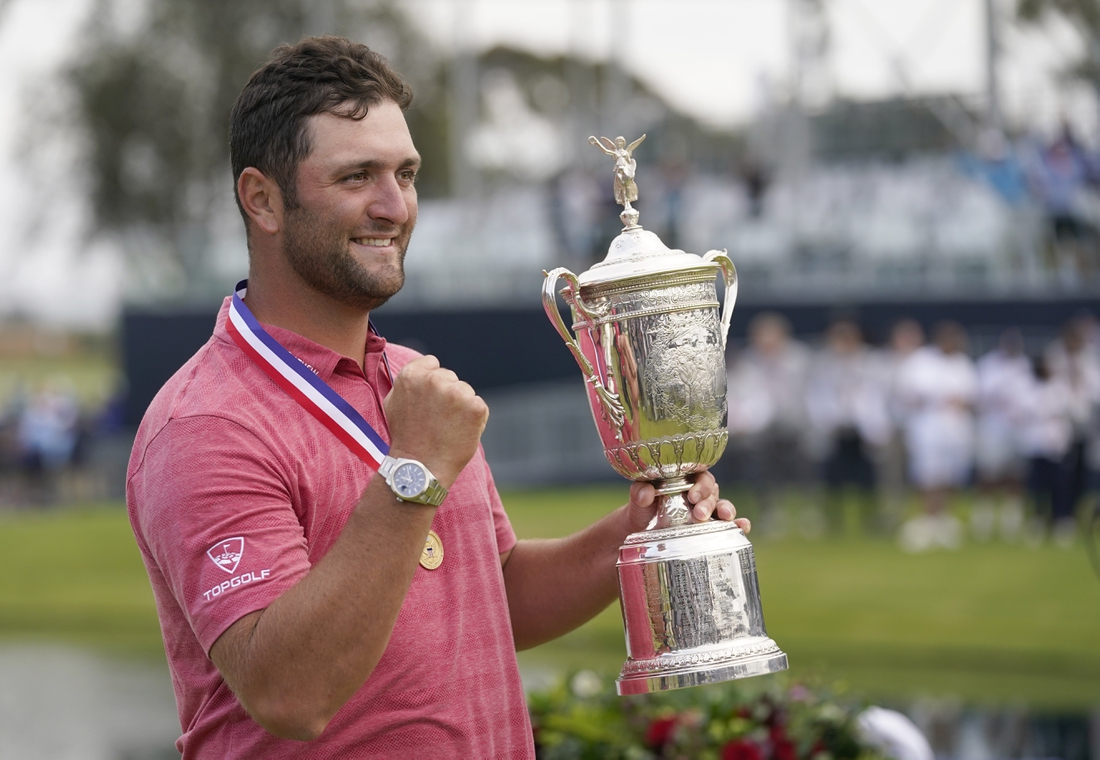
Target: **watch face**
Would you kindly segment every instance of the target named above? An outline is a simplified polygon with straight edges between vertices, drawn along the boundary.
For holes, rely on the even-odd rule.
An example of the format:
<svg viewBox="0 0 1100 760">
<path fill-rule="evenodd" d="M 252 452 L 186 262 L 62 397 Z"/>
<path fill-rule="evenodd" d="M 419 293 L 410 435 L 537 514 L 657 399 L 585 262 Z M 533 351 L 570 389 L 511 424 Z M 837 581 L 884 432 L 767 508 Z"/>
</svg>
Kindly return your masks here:
<svg viewBox="0 0 1100 760">
<path fill-rule="evenodd" d="M 427 486 L 427 477 L 424 469 L 415 463 L 404 463 L 395 470 L 392 477 L 394 488 L 399 495 L 404 498 L 411 498 L 417 496 L 423 492 Z"/>
</svg>

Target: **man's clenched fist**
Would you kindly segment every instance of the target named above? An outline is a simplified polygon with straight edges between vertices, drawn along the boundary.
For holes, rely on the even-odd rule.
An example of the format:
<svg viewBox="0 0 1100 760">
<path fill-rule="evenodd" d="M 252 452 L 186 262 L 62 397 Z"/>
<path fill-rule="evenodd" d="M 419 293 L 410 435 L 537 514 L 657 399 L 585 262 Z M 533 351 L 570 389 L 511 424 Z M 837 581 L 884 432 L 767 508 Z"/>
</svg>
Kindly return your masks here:
<svg viewBox="0 0 1100 760">
<path fill-rule="evenodd" d="M 470 385 L 460 380 L 454 372 L 441 367 L 435 356 L 423 356 L 408 363 L 394 379 L 394 387 L 383 402 L 391 437 L 391 456 L 417 459 L 424 463 L 444 487 L 450 487 L 461 471 L 475 454 L 488 417 L 488 407 Z"/>
</svg>

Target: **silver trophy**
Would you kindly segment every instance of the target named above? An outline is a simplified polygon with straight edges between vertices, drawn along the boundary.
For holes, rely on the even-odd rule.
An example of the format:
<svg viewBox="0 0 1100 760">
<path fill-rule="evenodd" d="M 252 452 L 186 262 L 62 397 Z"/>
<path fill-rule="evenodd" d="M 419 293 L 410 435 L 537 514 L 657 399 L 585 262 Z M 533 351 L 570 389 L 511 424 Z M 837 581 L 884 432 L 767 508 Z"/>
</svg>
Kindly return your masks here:
<svg viewBox="0 0 1100 760">
<path fill-rule="evenodd" d="M 656 235 L 639 227 L 633 151 L 646 135 L 628 145 L 623 137 L 588 140 L 614 159 L 615 200 L 625 208 L 620 216 L 625 228 L 612 243 L 605 259 L 578 276 L 561 267 L 546 274 L 543 290 L 544 309 L 583 372 L 594 419 L 610 466 L 627 479 L 654 482 L 660 499 L 658 514 L 647 530 L 628 536 L 617 561 L 628 658 L 617 681 L 618 694 L 634 694 L 717 682 L 786 670 L 787 657 L 765 631 L 752 546 L 738 526 L 721 520 L 692 524 L 686 494 L 693 476 L 718 462 L 728 438 L 725 362 L 726 338 L 737 293 L 736 269 L 724 251 L 711 251 L 702 257 L 666 247 Z M 555 289 L 559 280 L 566 281 L 560 292 L 572 311 L 572 333 L 558 311 Z M 726 290 L 721 316 L 716 291 L 716 274 L 722 272 Z"/>
</svg>

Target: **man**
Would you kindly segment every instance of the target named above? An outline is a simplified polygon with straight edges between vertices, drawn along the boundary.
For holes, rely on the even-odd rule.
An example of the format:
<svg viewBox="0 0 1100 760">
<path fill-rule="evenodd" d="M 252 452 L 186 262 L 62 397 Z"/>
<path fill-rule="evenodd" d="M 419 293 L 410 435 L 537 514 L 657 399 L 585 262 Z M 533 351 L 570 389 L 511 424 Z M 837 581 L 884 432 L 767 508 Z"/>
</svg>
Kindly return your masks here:
<svg viewBox="0 0 1100 760">
<path fill-rule="evenodd" d="M 752 486 L 761 509 L 761 525 L 779 535 L 795 525 L 812 536 L 814 524 L 822 523 L 818 515 L 802 513 L 797 520 L 784 502 L 799 503 L 806 499 L 791 499 L 790 493 L 804 490 L 812 478 L 812 469 L 807 452 L 806 386 L 811 362 L 810 352 L 803 343 L 792 336 L 789 321 L 779 313 L 763 312 L 754 317 L 749 326 L 749 345 L 729 370 L 732 385 L 728 393 L 730 416 L 749 435 L 743 443 L 747 480 Z M 740 396 L 744 388 L 751 390 L 748 396 Z"/>
<path fill-rule="evenodd" d="M 471 388 L 431 358 L 387 343 L 370 328 L 369 314 L 403 286 L 403 258 L 417 215 L 415 178 L 420 162 L 403 117 L 412 93 L 378 55 L 343 38 L 323 37 L 280 48 L 249 81 L 234 107 L 229 138 L 238 200 L 248 234 L 250 265 L 248 284 L 223 306 L 212 339 L 161 389 L 137 435 L 128 475 L 128 509 L 156 596 L 183 732 L 177 744 L 184 757 L 533 757 L 533 746 L 513 651 L 561 635 L 592 617 L 616 597 L 615 550 L 627 534 L 644 528 L 655 513 L 653 486 L 634 484 L 629 503 L 571 538 L 516 543 L 478 443 L 489 412 Z M 361 440 L 309 405 L 311 390 L 322 387 L 390 444 L 378 478 L 351 441 Z M 704 473 L 689 493 L 695 519 L 734 519 L 733 505 L 719 499 L 713 478 Z M 271 369 L 280 350 L 301 375 L 291 380 Z M 415 488 L 400 476 L 406 469 L 422 478 Z"/>
<path fill-rule="evenodd" d="M 897 389 L 899 400 L 905 409 L 905 443 L 909 458 L 910 477 L 923 496 L 925 514 L 904 524 L 899 534 L 899 542 L 905 551 L 917 552 L 937 548 L 958 549 L 962 540 L 961 524 L 949 511 L 949 497 L 969 481 L 974 455 L 974 428 L 973 409 L 978 383 L 975 366 L 967 353 L 967 335 L 962 326 L 954 322 L 941 322 L 934 331 L 934 345 L 919 348 L 898 368 Z"/>
<path fill-rule="evenodd" d="M 828 526 L 834 533 L 846 533 L 848 504 L 853 502 L 859 513 L 860 530 L 873 531 L 878 527 L 877 503 L 874 492 L 875 482 L 874 457 L 877 449 L 887 442 L 890 432 L 886 393 L 880 382 L 874 357 L 865 344 L 860 326 L 850 319 L 838 319 L 826 331 L 824 344 L 815 357 L 806 382 L 806 411 L 820 462 L 822 479 L 825 487 L 825 507 Z"/>
<path fill-rule="evenodd" d="M 1022 481 L 1027 469 L 1022 445 L 1020 423 L 1034 384 L 1032 364 L 1024 352 L 1024 340 L 1020 330 L 1013 328 L 1003 331 L 996 348 L 981 356 L 976 363 L 977 382 L 975 398 L 975 467 L 978 490 L 970 516 L 971 531 L 978 541 L 988 541 L 999 524 L 1004 539 L 1015 540 L 1023 524 L 1024 512 Z"/>
</svg>

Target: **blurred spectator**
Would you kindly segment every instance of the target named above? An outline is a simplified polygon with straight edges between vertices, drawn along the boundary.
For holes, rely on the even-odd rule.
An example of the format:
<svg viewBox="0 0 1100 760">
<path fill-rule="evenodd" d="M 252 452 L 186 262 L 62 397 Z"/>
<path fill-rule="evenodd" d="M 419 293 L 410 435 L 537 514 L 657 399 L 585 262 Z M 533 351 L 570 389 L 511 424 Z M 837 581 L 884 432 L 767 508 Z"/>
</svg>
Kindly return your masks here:
<svg viewBox="0 0 1100 760">
<path fill-rule="evenodd" d="M 1027 176 L 1012 146 L 999 130 L 986 130 L 980 135 L 976 153 L 963 152 L 957 159 L 959 168 L 963 173 L 981 180 L 993 188 L 1004 202 L 1014 207 L 1022 206 L 1029 201 L 1029 190 Z"/>
<path fill-rule="evenodd" d="M 683 246 L 680 225 L 680 220 L 683 214 L 684 196 L 684 188 L 691 172 L 691 166 L 684 161 L 667 158 L 661 162 L 659 180 L 655 185 L 655 196 L 659 201 L 657 233 L 669 248 L 675 249 Z M 654 226 L 651 221 L 650 228 Z"/>
<path fill-rule="evenodd" d="M 764 200 L 769 184 L 769 176 L 763 167 L 751 159 L 746 159 L 741 167 L 741 174 L 744 184 L 746 197 L 748 202 L 748 216 L 752 219 L 758 219 L 763 215 L 764 205 Z"/>
<path fill-rule="evenodd" d="M 1034 364 L 1034 381 L 1021 399 L 1019 418 L 1022 447 L 1028 459 L 1028 489 L 1037 516 L 1052 533 L 1057 543 L 1064 546 L 1071 544 L 1075 534 L 1070 453 L 1073 441 L 1074 421 L 1074 404 L 1073 393 L 1065 380 L 1053 374 L 1046 359 L 1038 356 Z"/>
<path fill-rule="evenodd" d="M 946 510 L 949 493 L 967 484 L 973 464 L 974 438 L 972 412 L 977 390 L 977 375 L 972 361 L 965 352 L 967 341 L 965 330 L 956 323 L 944 322 L 935 331 L 935 345 L 918 349 L 899 368 L 898 397 L 903 409 L 906 445 L 909 457 L 911 479 L 923 496 L 924 514 L 904 524 L 899 537 L 902 547 L 909 551 L 920 551 L 936 547 L 957 548 L 961 542 L 961 524 Z"/>
<path fill-rule="evenodd" d="M 773 313 L 762 313 L 755 317 L 749 327 L 750 344 L 730 372 L 729 400 L 730 418 L 735 422 L 731 432 L 745 434 L 746 478 L 755 491 L 762 510 L 764 529 L 782 530 L 783 513 L 776 509 L 775 494 L 781 486 L 806 486 L 809 480 L 810 466 L 805 447 L 804 433 L 807 422 L 804 401 L 810 355 L 806 347 L 791 338 L 789 325 L 784 317 Z"/>
<path fill-rule="evenodd" d="M 26 391 L 21 381 L 17 382 L 0 409 L 0 507 L 17 504 L 20 500 L 19 493 L 19 478 L 21 471 L 21 452 L 19 442 L 19 421 L 26 402 Z"/>
<path fill-rule="evenodd" d="M 597 251 L 597 231 L 600 225 L 596 210 L 602 210 L 603 199 L 599 182 L 589 173 L 580 169 L 572 169 L 557 174 L 551 179 L 549 196 L 551 224 L 562 251 L 567 257 L 566 265 L 581 271 L 588 268 L 594 261 L 601 260 L 606 252 Z"/>
<path fill-rule="evenodd" d="M 1063 327 L 1060 339 L 1051 345 L 1046 352 L 1045 357 L 1051 375 L 1063 381 L 1068 388 L 1071 396 L 1073 429 L 1067 463 L 1070 474 L 1069 497 L 1074 513 L 1088 486 L 1088 472 L 1091 456 L 1088 447 L 1100 445 L 1100 350 L 1090 342 L 1090 329 L 1093 325 L 1089 317 L 1077 317 Z"/>
<path fill-rule="evenodd" d="M 70 382 L 55 377 L 45 384 L 42 389 L 32 396 L 22 411 L 19 419 L 17 436 L 22 466 L 26 479 L 29 500 L 35 503 L 44 503 L 52 500 L 54 486 L 59 473 L 72 463 L 80 431 L 80 408 Z"/>
<path fill-rule="evenodd" d="M 905 444 L 904 427 L 906 409 L 901 399 L 899 381 L 900 369 L 911 355 L 925 343 L 924 331 L 920 323 L 911 319 L 903 319 L 892 327 L 888 348 L 879 358 L 879 382 L 886 394 L 887 410 L 891 427 L 886 444 L 879 451 L 878 474 L 884 518 L 895 525 L 900 522 L 908 495 L 908 457 Z"/>
<path fill-rule="evenodd" d="M 1094 399 L 1091 424 L 1085 434 L 1085 467 L 1090 478 L 1086 488 L 1100 493 L 1100 400 Z M 1100 365 L 1100 320 L 1090 314 L 1078 317 L 1078 323 L 1085 340 L 1085 351 L 1095 358 L 1094 366 Z M 1096 506 L 1100 510 L 1100 499 Z"/>
<path fill-rule="evenodd" d="M 1023 337 L 1018 329 L 1009 329 L 1002 334 L 997 348 L 981 357 L 977 364 L 978 385 L 976 402 L 977 420 L 976 453 L 976 471 L 979 493 L 971 514 L 971 527 L 974 537 L 980 541 L 988 540 L 999 523 L 1003 537 L 1010 540 L 1017 537 L 1023 524 L 1024 510 L 1020 491 L 1024 467 L 1017 427 L 1019 408 L 1031 385 L 1032 370 L 1030 362 L 1024 353 Z"/>
<path fill-rule="evenodd" d="M 826 516 L 832 532 L 843 532 L 846 524 L 846 497 L 850 492 L 857 506 L 862 530 L 875 528 L 876 502 L 874 495 L 875 477 L 873 450 L 886 443 L 891 432 L 886 405 L 885 389 L 878 376 L 873 358 L 864 344 L 860 327 L 849 319 L 834 322 L 828 329 L 824 346 L 816 358 L 809 374 L 806 402 L 811 434 L 816 441 L 826 493 Z"/>
<path fill-rule="evenodd" d="M 1088 176 L 1088 164 L 1068 125 L 1064 125 L 1061 135 L 1042 152 L 1035 181 L 1047 215 L 1049 227 L 1049 239 L 1054 259 L 1053 263 L 1064 281 L 1073 285 L 1081 275 L 1087 276 L 1096 270 L 1097 244 L 1096 231 L 1089 222 L 1082 208 Z"/>
</svg>

